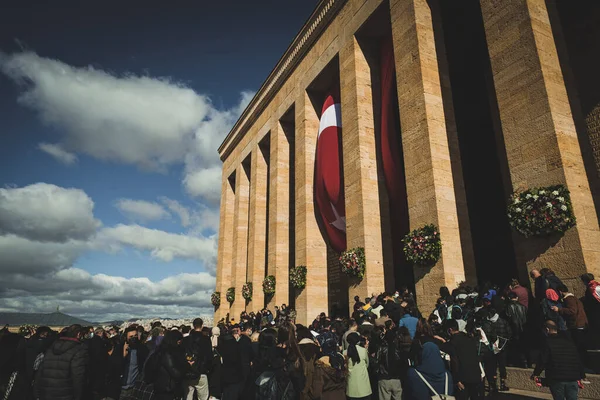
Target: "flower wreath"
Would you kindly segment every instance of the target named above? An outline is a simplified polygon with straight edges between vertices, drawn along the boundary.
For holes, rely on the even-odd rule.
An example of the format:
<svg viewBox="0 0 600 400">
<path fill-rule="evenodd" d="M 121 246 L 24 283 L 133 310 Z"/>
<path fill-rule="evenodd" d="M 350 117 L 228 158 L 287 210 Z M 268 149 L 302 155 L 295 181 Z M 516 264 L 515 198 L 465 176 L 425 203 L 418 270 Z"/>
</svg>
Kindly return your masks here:
<svg viewBox="0 0 600 400">
<path fill-rule="evenodd" d="M 229 303 L 233 303 L 235 300 L 235 287 L 229 287 L 226 293 L 226 298 Z"/>
<path fill-rule="evenodd" d="M 263 283 L 263 290 L 264 294 L 268 295 L 272 295 L 275 293 L 276 281 L 275 276 L 271 275 L 269 275 L 264 278 Z"/>
<path fill-rule="evenodd" d="M 554 185 L 554 186 L 534 188 L 521 192 L 515 193 L 510 197 L 507 211 L 510 224 L 513 228 L 526 237 L 537 236 L 543 236 L 555 233 L 564 233 L 570 228 L 576 225 L 576 219 L 573 213 L 569 190 L 564 185 Z"/>
<path fill-rule="evenodd" d="M 441 251 L 442 247 L 439 230 L 435 225 L 431 224 L 414 230 L 405 236 L 402 241 L 404 245 L 403 250 L 407 260 L 415 264 L 433 264 L 437 262 L 441 255 Z"/>
<path fill-rule="evenodd" d="M 214 307 L 218 307 L 220 306 L 221 298 L 221 293 L 217 291 L 215 292 L 213 292 L 211 296 L 211 302 Z"/>
<path fill-rule="evenodd" d="M 352 277 L 357 278 L 361 281 L 364 276 L 366 265 L 365 251 L 363 247 L 352 248 L 341 253 L 339 260 L 342 268 L 342 272 Z"/>
<path fill-rule="evenodd" d="M 251 301 L 252 300 L 253 290 L 253 286 L 252 282 L 247 282 L 243 285 L 242 290 L 242 294 L 243 298 L 247 301 Z"/>
<path fill-rule="evenodd" d="M 293 287 L 300 290 L 306 288 L 307 271 L 307 267 L 302 265 L 294 267 L 290 271 L 289 278 L 291 283 Z"/>
</svg>

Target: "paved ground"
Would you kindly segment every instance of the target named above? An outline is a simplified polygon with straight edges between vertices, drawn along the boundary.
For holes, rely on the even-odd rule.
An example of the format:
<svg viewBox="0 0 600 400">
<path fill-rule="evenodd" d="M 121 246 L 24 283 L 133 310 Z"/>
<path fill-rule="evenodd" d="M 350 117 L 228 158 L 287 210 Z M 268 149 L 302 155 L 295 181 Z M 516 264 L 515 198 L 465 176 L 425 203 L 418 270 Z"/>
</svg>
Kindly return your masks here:
<svg viewBox="0 0 600 400">
<path fill-rule="evenodd" d="M 551 395 L 544 393 L 528 392 L 515 390 L 511 390 L 510 392 L 498 394 L 498 395 L 486 397 L 486 399 L 495 400 L 521 400 L 542 399 L 552 399 Z"/>
</svg>

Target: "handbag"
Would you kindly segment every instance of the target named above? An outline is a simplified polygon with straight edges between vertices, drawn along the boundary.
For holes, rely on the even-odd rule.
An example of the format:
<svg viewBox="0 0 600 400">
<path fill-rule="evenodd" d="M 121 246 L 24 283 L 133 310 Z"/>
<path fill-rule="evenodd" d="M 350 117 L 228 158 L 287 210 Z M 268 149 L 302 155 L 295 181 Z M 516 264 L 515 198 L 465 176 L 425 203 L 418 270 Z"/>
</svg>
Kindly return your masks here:
<svg viewBox="0 0 600 400">
<path fill-rule="evenodd" d="M 134 384 L 131 396 L 131 400 L 152 400 L 154 397 L 154 385 L 145 383 L 142 379 L 138 379 Z"/>
<path fill-rule="evenodd" d="M 438 394 L 435 390 L 423 376 L 419 371 L 415 369 L 415 371 L 422 381 L 426 384 L 430 391 L 435 395 L 431 396 L 432 400 L 453 400 L 456 398 L 453 396 L 447 395 L 448 391 L 448 375 L 446 371 L 445 376 L 445 387 L 444 394 Z"/>
</svg>

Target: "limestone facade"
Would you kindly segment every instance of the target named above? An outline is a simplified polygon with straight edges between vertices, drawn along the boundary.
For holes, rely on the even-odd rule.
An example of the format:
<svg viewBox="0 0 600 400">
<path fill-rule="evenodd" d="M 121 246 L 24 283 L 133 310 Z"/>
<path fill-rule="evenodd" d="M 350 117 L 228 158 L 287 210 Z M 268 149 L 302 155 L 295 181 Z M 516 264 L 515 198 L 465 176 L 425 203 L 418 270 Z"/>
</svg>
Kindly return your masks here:
<svg viewBox="0 0 600 400">
<path fill-rule="evenodd" d="M 395 60 L 398 107 L 410 230 L 433 222 L 439 227 L 442 243 L 442 258 L 433 267 L 413 267 L 418 305 L 427 313 L 434 305 L 440 285 L 454 287 L 463 280 L 473 284 L 485 274 L 485 265 L 474 265 L 482 251 L 471 236 L 471 227 L 481 222 L 483 212 L 470 203 L 465 193 L 476 189 L 476 183 L 463 179 L 460 154 L 468 137 L 458 120 L 454 120 L 453 93 L 462 89 L 451 85 L 453 71 L 444 54 L 453 44 L 444 38 L 440 21 L 447 17 L 434 0 L 322 0 L 219 148 L 223 169 L 216 291 L 221 292 L 221 306 L 215 310 L 215 320 L 229 316 L 237 320 L 241 311 L 256 311 L 265 307 L 293 303 L 300 323 L 309 323 L 321 312 L 329 312 L 328 283 L 328 245 L 319 228 L 313 192 L 316 146 L 320 107 L 317 100 L 325 78 L 340 87 L 343 130 L 341 142 L 346 211 L 347 247 L 365 247 L 367 263 L 365 278 L 358 284 L 346 288 L 350 305 L 355 294 L 363 297 L 394 289 L 394 268 L 398 268 L 399 260 L 390 261 L 388 232 L 380 204 L 387 204 L 378 155 L 377 63 L 373 57 L 384 34 L 392 36 Z M 563 184 L 569 188 L 578 224 L 555 243 L 532 254 L 531 246 L 513 233 L 508 239 L 515 247 L 514 275 L 526 281 L 528 268 L 552 267 L 577 292 L 577 276 L 586 271 L 600 274 L 600 233 L 589 174 L 586 170 L 556 44 L 556 33 L 544 0 L 481 0 L 472 4 L 485 33 L 490 77 L 488 92 L 495 126 L 499 163 L 506 159 L 504 178 L 507 193 L 528 187 Z M 297 293 L 289 287 L 289 269 L 298 265 L 307 265 L 307 288 Z M 262 281 L 267 274 L 276 276 L 276 294 L 268 300 L 262 293 Z M 254 294 L 251 303 L 244 300 L 240 292 L 245 282 L 253 282 Z M 224 298 L 229 287 L 235 287 L 236 299 L 231 305 Z"/>
</svg>

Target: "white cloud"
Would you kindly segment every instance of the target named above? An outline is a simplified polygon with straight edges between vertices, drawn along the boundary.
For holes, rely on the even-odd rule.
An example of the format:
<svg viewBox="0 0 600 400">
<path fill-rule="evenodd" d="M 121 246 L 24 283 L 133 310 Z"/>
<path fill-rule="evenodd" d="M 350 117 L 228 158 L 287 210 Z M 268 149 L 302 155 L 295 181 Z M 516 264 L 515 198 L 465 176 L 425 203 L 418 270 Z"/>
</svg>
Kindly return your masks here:
<svg viewBox="0 0 600 400">
<path fill-rule="evenodd" d="M 19 98 L 20 103 L 38 112 L 43 122 L 60 128 L 64 135 L 56 147 L 65 152 L 84 153 L 97 158 L 135 165 L 141 168 L 163 171 L 173 164 L 185 164 L 183 180 L 188 194 L 218 203 L 219 181 L 214 171 L 221 168 L 216 149 L 253 95 L 249 92 L 243 92 L 238 105 L 226 110 L 216 109 L 208 97 L 197 93 L 185 85 L 167 78 L 155 78 L 130 74 L 119 76 L 91 67 L 74 67 L 57 60 L 41 57 L 31 51 L 8 55 L 0 54 L 0 70 L 15 82 L 20 83 L 23 91 Z M 199 177 L 210 177 L 206 183 L 198 181 Z"/>
<path fill-rule="evenodd" d="M 170 214 L 158 203 L 141 200 L 124 199 L 120 199 L 115 202 L 115 206 L 126 216 L 134 220 L 145 222 L 148 221 L 152 221 L 170 217 Z"/>
<path fill-rule="evenodd" d="M 154 79 L 149 77 L 129 75 L 118 77 L 92 67 L 76 68 L 59 61 L 41 57 L 31 51 L 9 55 L 1 65 L 3 72 L 17 82 L 25 83 L 23 92 L 19 98 L 21 103 L 37 111 L 44 122 L 62 128 L 66 135 L 64 143 L 72 150 L 86 153 L 94 157 L 147 167 L 157 168 L 182 160 L 194 129 L 208 114 L 212 107 L 209 100 L 190 89 L 167 79 Z"/>
<path fill-rule="evenodd" d="M 37 146 L 40 150 L 50 155 L 58 161 L 66 165 L 71 165 L 77 162 L 77 157 L 75 154 L 68 152 L 63 149 L 61 145 L 55 144 L 45 143 L 41 143 Z"/>
<path fill-rule="evenodd" d="M 197 236 L 208 230 L 217 233 L 219 228 L 219 210 L 215 208 L 207 206 L 201 203 L 196 203 L 194 208 L 192 207 L 188 208 L 177 201 L 166 197 L 161 197 L 160 201 L 164 203 L 169 210 L 180 218 L 181 224 L 184 227 L 189 229 L 187 233 Z"/>
<path fill-rule="evenodd" d="M 213 212 L 201 205 L 198 210 L 189 209 L 169 198 L 170 209 L 180 208 L 181 215 L 189 215 L 189 228 L 202 227 L 196 234 L 176 234 L 135 225 L 120 225 L 104 228 L 93 216 L 93 201 L 82 190 L 62 188 L 42 182 L 22 188 L 0 189 L 0 311 L 41 312 L 52 311 L 58 304 L 64 312 L 94 320 L 120 318 L 162 316 L 179 316 L 186 317 L 210 314 L 210 294 L 215 286 L 216 235 L 203 236 L 203 231 L 214 224 L 213 219 L 205 217 Z M 99 274 L 94 275 L 72 266 L 82 257 L 91 251 L 112 251 L 127 247 L 150 252 L 151 256 L 167 262 L 177 258 L 198 260 L 198 269 L 206 272 L 174 275 L 156 282 L 143 277 L 129 278 Z"/>
<path fill-rule="evenodd" d="M 52 242 L 40 242 L 13 235 L 0 236 L 0 274 L 2 274 L 2 280 L 6 279 L 5 273 L 43 274 L 69 267 L 85 252 L 93 247 L 91 243 L 83 241 L 78 241 L 70 240 L 62 243 Z"/>
<path fill-rule="evenodd" d="M 210 237 L 194 237 L 186 235 L 170 233 L 163 231 L 152 229 L 137 225 L 126 225 L 120 224 L 114 227 L 104 228 L 99 234 L 99 240 L 115 241 L 120 244 L 133 247 L 137 249 L 150 251 L 152 256 L 164 261 L 170 261 L 174 258 L 197 259 L 204 262 L 204 267 L 214 270 L 216 259 L 216 238 L 214 235 Z"/>
<path fill-rule="evenodd" d="M 191 213 L 189 209 L 177 201 L 166 197 L 161 197 L 161 201 L 166 205 L 169 210 L 175 214 L 180 218 L 181 224 L 184 228 L 190 226 L 191 222 Z"/>
<path fill-rule="evenodd" d="M 85 240 L 92 236 L 100 225 L 99 221 L 94 218 L 93 213 L 94 203 L 81 189 L 68 189 L 45 183 L 37 183 L 20 188 L 6 188 L 0 189 L 0 234 L 7 233 L 18 235 L 32 240 L 62 242 L 72 239 Z"/>
<path fill-rule="evenodd" d="M 192 172 L 188 172 L 184 179 L 184 183 L 187 193 L 195 197 L 202 197 L 213 203 L 218 203 L 220 198 L 221 178 L 221 167 L 212 167 L 207 169 L 198 169 Z"/>
</svg>

